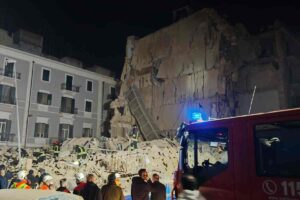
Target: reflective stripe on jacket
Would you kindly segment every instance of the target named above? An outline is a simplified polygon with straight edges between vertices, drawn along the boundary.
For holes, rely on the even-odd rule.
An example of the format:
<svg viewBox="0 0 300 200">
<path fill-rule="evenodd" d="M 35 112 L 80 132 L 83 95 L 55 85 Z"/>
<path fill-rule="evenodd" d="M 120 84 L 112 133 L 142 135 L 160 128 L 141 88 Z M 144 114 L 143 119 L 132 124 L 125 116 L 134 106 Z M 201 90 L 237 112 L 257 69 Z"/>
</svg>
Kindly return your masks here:
<svg viewBox="0 0 300 200">
<path fill-rule="evenodd" d="M 22 181 L 13 183 L 12 188 L 19 189 L 30 189 L 31 188 L 28 184 L 27 186 L 27 181 L 25 180 Z"/>
</svg>

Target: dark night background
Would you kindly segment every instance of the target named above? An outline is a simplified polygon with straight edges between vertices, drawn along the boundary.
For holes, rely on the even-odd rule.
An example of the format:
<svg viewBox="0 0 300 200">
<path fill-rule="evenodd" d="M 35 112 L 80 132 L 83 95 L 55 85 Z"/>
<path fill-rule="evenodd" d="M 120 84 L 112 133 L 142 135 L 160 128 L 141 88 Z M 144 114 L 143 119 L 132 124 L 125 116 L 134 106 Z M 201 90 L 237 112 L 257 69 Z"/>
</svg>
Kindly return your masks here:
<svg viewBox="0 0 300 200">
<path fill-rule="evenodd" d="M 249 1 L 201 0 L 122 0 L 35 0 L 0 0 L 0 27 L 12 32 L 20 28 L 26 29 L 44 36 L 44 53 L 59 57 L 68 56 L 76 58 L 82 61 L 87 65 L 97 64 L 103 67 L 115 71 L 118 77 L 120 74 L 123 66 L 125 51 L 126 37 L 130 35 L 135 35 L 141 37 L 146 35 L 172 23 L 172 11 L 177 8 L 190 4 L 193 8 L 198 9 L 209 7 L 215 8 L 222 16 L 226 16 L 230 23 L 242 22 L 247 28 L 253 34 L 258 32 L 262 26 L 271 25 L 277 18 L 293 31 L 297 32 L 300 19 L 300 11 L 299 7 L 295 1 L 274 0 L 272 1 Z"/>
</svg>

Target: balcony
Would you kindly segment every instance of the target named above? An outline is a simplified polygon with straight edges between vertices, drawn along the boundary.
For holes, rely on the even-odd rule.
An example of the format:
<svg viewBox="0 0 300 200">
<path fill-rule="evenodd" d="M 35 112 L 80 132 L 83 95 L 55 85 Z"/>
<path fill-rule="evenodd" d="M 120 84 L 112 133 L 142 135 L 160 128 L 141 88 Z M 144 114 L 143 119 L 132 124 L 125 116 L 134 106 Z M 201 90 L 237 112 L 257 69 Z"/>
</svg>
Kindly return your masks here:
<svg viewBox="0 0 300 200">
<path fill-rule="evenodd" d="M 78 114 L 78 108 L 74 108 L 60 107 L 60 112 L 62 113 L 77 114 Z"/>
<path fill-rule="evenodd" d="M 61 89 L 64 90 L 66 90 L 79 93 L 80 87 L 81 86 L 70 85 L 72 86 L 65 84 L 67 83 L 62 83 L 61 85 Z"/>
<path fill-rule="evenodd" d="M 14 78 L 15 78 L 15 73 L 11 71 L 8 71 L 2 68 L 0 68 L 0 75 L 7 77 Z M 17 79 L 21 79 L 21 73 L 16 72 L 16 77 Z"/>
<path fill-rule="evenodd" d="M 16 99 L 13 97 L 6 95 L 7 96 L 1 95 L 0 98 L 0 103 L 9 104 L 15 105 L 16 103 Z"/>
</svg>

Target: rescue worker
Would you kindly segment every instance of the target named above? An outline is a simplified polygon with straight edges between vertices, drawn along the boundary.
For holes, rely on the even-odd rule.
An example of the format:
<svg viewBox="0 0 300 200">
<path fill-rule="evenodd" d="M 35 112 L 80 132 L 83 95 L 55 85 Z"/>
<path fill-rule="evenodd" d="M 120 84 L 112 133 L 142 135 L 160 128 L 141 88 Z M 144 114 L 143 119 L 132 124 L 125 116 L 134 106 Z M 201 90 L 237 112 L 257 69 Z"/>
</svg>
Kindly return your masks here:
<svg viewBox="0 0 300 200">
<path fill-rule="evenodd" d="M 131 140 L 130 145 L 130 149 L 132 150 L 137 149 L 138 137 L 138 129 L 136 125 L 133 125 L 133 126 L 130 139 Z"/>
<path fill-rule="evenodd" d="M 60 186 L 56 191 L 64 192 L 69 193 L 71 192 L 67 189 L 67 179 L 64 178 L 60 180 Z"/>
<path fill-rule="evenodd" d="M 120 186 L 120 175 L 117 173 L 113 173 L 108 176 L 108 184 L 104 185 L 101 189 L 102 197 L 103 200 L 123 200 L 125 199 L 123 193 L 122 189 Z"/>
<path fill-rule="evenodd" d="M 75 151 L 77 154 L 77 159 L 86 159 L 87 153 L 84 147 L 82 147 L 78 145 L 75 146 Z"/>
<path fill-rule="evenodd" d="M 27 180 L 25 179 L 26 175 L 26 171 L 22 170 L 23 171 L 19 171 L 17 175 L 17 180 L 12 184 L 11 188 L 14 189 L 29 189 L 31 188 L 28 184 Z"/>
<path fill-rule="evenodd" d="M 41 184 L 43 180 L 44 176 L 48 175 L 45 170 L 46 169 L 40 168 L 38 172 L 39 172 L 40 175 L 39 178 L 38 184 Z"/>
<path fill-rule="evenodd" d="M 52 183 L 53 178 L 49 175 L 45 175 L 43 178 L 42 184 L 41 184 L 39 189 L 42 190 L 50 190 L 50 186 L 53 185 L 53 181 Z"/>
<path fill-rule="evenodd" d="M 60 143 L 59 142 L 55 142 L 54 141 L 53 146 L 52 148 L 54 157 L 57 158 L 59 156 L 60 150 Z"/>
<path fill-rule="evenodd" d="M 77 186 L 74 188 L 73 193 L 74 194 L 80 195 L 81 191 L 84 187 L 86 184 L 84 181 L 85 176 L 84 175 L 83 173 L 78 173 L 74 175 L 76 176 L 75 177 Z"/>
</svg>

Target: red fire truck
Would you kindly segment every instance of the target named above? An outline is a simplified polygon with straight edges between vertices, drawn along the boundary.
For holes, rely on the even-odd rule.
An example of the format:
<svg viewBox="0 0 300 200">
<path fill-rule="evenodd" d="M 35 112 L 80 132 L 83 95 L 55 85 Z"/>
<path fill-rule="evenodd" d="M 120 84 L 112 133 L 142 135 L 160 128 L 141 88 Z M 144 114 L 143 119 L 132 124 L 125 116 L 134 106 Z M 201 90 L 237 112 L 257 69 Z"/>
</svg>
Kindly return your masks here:
<svg viewBox="0 0 300 200">
<path fill-rule="evenodd" d="M 178 169 L 175 173 L 175 179 L 174 184 L 175 190 L 179 190 L 180 178 L 183 174 L 192 174 L 197 178 L 200 190 L 203 196 L 210 200 L 231 200 L 235 199 L 252 200 L 300 200 L 300 109 L 287 110 L 221 119 L 186 124 L 182 124 L 178 130 L 178 135 L 180 138 L 180 152 Z"/>
</svg>

